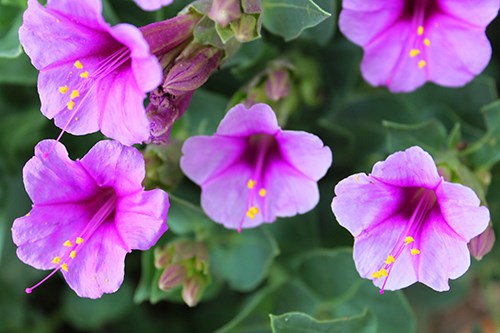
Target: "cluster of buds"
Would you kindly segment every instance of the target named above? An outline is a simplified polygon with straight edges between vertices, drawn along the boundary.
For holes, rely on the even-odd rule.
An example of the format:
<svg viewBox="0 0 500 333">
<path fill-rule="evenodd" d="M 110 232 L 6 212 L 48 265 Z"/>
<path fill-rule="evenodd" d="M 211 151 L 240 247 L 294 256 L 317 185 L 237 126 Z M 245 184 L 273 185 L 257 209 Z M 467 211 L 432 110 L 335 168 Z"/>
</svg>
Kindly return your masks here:
<svg viewBox="0 0 500 333">
<path fill-rule="evenodd" d="M 163 270 L 159 280 L 158 285 L 161 290 L 166 291 L 182 286 L 182 297 L 185 303 L 191 307 L 195 306 L 200 300 L 206 287 L 210 282 L 208 255 L 207 247 L 201 243 L 189 240 L 177 240 L 155 250 L 155 268 Z"/>
</svg>

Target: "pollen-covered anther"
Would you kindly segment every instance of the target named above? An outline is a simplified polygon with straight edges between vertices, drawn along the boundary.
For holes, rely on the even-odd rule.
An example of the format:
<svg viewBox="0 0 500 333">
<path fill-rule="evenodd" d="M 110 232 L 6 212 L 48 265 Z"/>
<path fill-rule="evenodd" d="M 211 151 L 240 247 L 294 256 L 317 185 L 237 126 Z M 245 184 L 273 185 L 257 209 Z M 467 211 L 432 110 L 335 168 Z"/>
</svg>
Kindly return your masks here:
<svg viewBox="0 0 500 333">
<path fill-rule="evenodd" d="M 71 100 L 66 104 L 66 105 L 69 110 L 72 110 L 74 108 L 75 104 L 75 102 Z"/>
<path fill-rule="evenodd" d="M 372 278 L 378 279 L 383 277 L 387 277 L 388 276 L 388 272 L 385 268 L 381 268 L 380 270 L 375 272 L 371 274 Z"/>
<path fill-rule="evenodd" d="M 259 213 L 259 209 L 257 207 L 253 206 L 251 207 L 250 207 L 246 214 L 248 217 L 252 219 L 256 217 L 254 216 Z"/>
<path fill-rule="evenodd" d="M 427 38 L 426 37 L 423 41 L 424 45 L 428 47 L 429 47 L 431 43 L 429 39 Z"/>
<path fill-rule="evenodd" d="M 422 52 L 418 49 L 411 49 L 409 53 L 410 57 L 414 57 L 420 54 Z"/>
<path fill-rule="evenodd" d="M 59 87 L 58 89 L 61 94 L 64 94 L 68 92 L 69 90 L 68 86 L 66 85 Z"/>
<path fill-rule="evenodd" d="M 70 98 L 73 99 L 74 99 L 80 96 L 80 92 L 77 90 L 73 90 L 70 95 Z"/>
<path fill-rule="evenodd" d="M 404 245 L 406 246 L 414 242 L 415 241 L 413 237 L 411 236 L 406 236 L 404 239 Z"/>
<path fill-rule="evenodd" d="M 85 79 L 89 77 L 89 72 L 87 71 L 82 72 L 79 76 L 82 78 L 86 78 Z"/>
<path fill-rule="evenodd" d="M 68 267 L 67 263 L 64 263 L 60 265 L 60 267 L 63 271 L 68 272 Z"/>
<path fill-rule="evenodd" d="M 73 251 L 71 251 L 69 256 L 72 260 L 73 259 L 76 257 L 76 252 L 74 249 Z"/>
<path fill-rule="evenodd" d="M 248 189 L 253 189 L 256 184 L 256 181 L 252 179 L 249 179 L 247 185 Z"/>
<path fill-rule="evenodd" d="M 84 239 L 80 237 L 77 237 L 75 241 L 76 244 L 80 244 L 84 242 Z"/>
<path fill-rule="evenodd" d="M 417 34 L 421 36 L 422 35 L 424 34 L 424 27 L 422 26 L 418 26 L 417 30 Z"/>
<path fill-rule="evenodd" d="M 58 264 L 61 260 L 62 259 L 58 256 L 57 256 L 53 258 L 51 262 L 55 264 Z"/>
<path fill-rule="evenodd" d="M 265 197 L 267 193 L 267 190 L 263 188 L 261 188 L 258 193 L 260 195 L 258 196 Z"/>
<path fill-rule="evenodd" d="M 420 250 L 416 248 L 412 248 L 411 250 L 411 254 L 414 255 L 418 255 L 422 252 Z"/>
<path fill-rule="evenodd" d="M 394 256 L 393 255 L 389 255 L 385 261 L 385 264 L 389 265 L 395 262 L 396 260 Z"/>
<path fill-rule="evenodd" d="M 78 69 L 83 69 L 83 63 L 82 65 L 81 61 L 78 60 L 74 62 L 74 67 L 76 67 Z"/>
<path fill-rule="evenodd" d="M 72 247 L 73 245 L 71 241 L 70 240 L 66 240 L 63 244 L 63 246 L 68 247 Z"/>
<path fill-rule="evenodd" d="M 428 63 L 424 60 L 420 60 L 418 63 L 418 67 L 421 69 L 425 67 L 427 64 Z"/>
</svg>

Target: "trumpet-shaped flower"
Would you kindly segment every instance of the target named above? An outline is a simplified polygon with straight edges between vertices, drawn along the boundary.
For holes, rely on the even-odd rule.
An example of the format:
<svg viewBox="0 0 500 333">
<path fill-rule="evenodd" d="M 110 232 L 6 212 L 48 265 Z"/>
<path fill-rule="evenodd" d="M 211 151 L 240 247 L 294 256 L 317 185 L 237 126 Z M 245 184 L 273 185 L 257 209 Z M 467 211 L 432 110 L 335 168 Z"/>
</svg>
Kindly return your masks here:
<svg viewBox="0 0 500 333">
<path fill-rule="evenodd" d="M 256 104 L 248 109 L 240 103 L 229 111 L 219 125 L 216 133 L 212 136 L 198 136 L 189 138 L 185 143 L 182 150 L 181 167 L 185 174 L 202 188 L 201 206 L 210 218 L 230 229 L 252 228 L 264 223 L 271 223 L 278 217 L 292 216 L 298 213 L 304 213 L 312 209 L 319 202 L 318 180 L 324 176 L 332 161 L 331 150 L 316 136 L 305 132 L 281 130 L 277 122 L 276 116 L 268 105 Z"/>
<path fill-rule="evenodd" d="M 149 138 L 150 125 L 144 109 L 143 101 L 147 93 L 161 84 L 162 70 L 156 57 L 150 53 L 149 46 L 138 29 L 128 24 L 121 24 L 111 27 L 104 20 L 101 14 L 102 5 L 100 0 L 49 0 L 45 8 L 36 0 L 29 0 L 22 25 L 19 32 L 20 40 L 26 52 L 30 57 L 34 66 L 39 70 L 38 86 L 41 102 L 41 111 L 49 119 L 54 118 L 57 126 L 70 133 L 80 135 L 100 131 L 105 135 L 127 145 L 143 142 Z"/>
<path fill-rule="evenodd" d="M 53 270 L 47 277 L 33 287 L 25 289 L 28 294 L 55 273 L 60 271 L 71 288 L 81 297 L 98 298 L 104 293 L 112 293 L 118 289 L 123 281 L 125 255 L 133 249 L 146 250 L 153 246 L 167 229 L 166 221 L 169 204 L 167 194 L 161 190 L 144 191 L 141 184 L 145 175 L 144 158 L 134 147 L 126 147 L 115 141 L 100 141 L 81 160 L 71 161 L 63 144 L 50 140 L 44 140 L 35 147 L 35 155 L 25 166 L 23 171 L 25 187 L 33 203 L 33 208 L 28 214 L 15 220 L 12 229 L 14 243 L 18 246 L 17 255 L 24 262 L 38 269 Z"/>
<path fill-rule="evenodd" d="M 491 57 L 491 46 L 485 34 L 485 28 L 497 15 L 500 5 L 500 0 L 460 0 L 394 0 L 390 1 L 378 0 L 369 1 L 359 0 L 344 0 L 339 22 L 340 29 L 348 39 L 365 48 L 361 69 L 364 78 L 373 86 L 387 86 L 392 92 L 405 92 L 412 91 L 429 81 L 443 86 L 454 87 L 462 86 L 484 70 Z"/>
<path fill-rule="evenodd" d="M 354 258 L 357 269 L 361 276 L 372 280 L 383 291 L 403 288 L 418 281 L 438 291 L 449 290 L 448 279 L 456 279 L 466 272 L 470 264 L 470 256 L 467 244 L 471 239 L 485 230 L 489 222 L 489 212 L 487 208 L 480 205 L 480 201 L 475 193 L 469 188 L 462 185 L 448 182 L 439 176 L 436 166 L 431 156 L 419 147 L 412 147 L 404 151 L 395 153 L 382 162 L 375 163 L 371 174 L 355 174 L 341 181 L 335 188 L 335 195 L 332 204 L 332 209 L 339 223 L 350 231 L 355 238 L 354 249 Z"/>
</svg>

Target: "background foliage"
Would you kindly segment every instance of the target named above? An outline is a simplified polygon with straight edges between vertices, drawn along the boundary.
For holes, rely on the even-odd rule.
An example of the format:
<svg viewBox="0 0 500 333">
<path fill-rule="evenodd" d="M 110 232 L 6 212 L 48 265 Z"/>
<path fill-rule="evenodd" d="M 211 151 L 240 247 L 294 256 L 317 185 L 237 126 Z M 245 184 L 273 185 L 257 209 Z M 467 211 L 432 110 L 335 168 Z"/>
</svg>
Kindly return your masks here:
<svg viewBox="0 0 500 333">
<path fill-rule="evenodd" d="M 335 27 L 340 5 L 336 0 L 264 0 L 262 38 L 244 45 L 195 95 L 188 111 L 174 129 L 174 143 L 167 149 L 145 148 L 148 165 L 148 186 L 163 186 L 171 193 L 170 229 L 160 241 L 160 246 L 175 240 L 203 244 L 208 254 L 207 287 L 200 304 L 191 309 L 182 303 L 180 287 L 166 293 L 158 288 L 159 271 L 154 267 L 154 252 L 133 253 L 126 258 L 126 280 L 118 292 L 95 301 L 78 298 L 60 277 L 52 278 L 30 296 L 23 291 L 46 274 L 21 263 L 16 256 L 10 233 L 11 221 L 29 211 L 30 202 L 22 185 L 22 166 L 32 156 L 34 145 L 43 138 L 55 138 L 59 131 L 41 115 L 36 86 L 37 74 L 19 45 L 17 34 L 26 0 L 0 0 L 0 332 L 194 332 L 240 333 L 367 332 L 496 332 L 500 326 L 500 245 L 480 262 L 474 261 L 468 274 L 451 283 L 451 292 L 437 293 L 421 285 L 415 285 L 401 292 L 386 292 L 382 297 L 370 281 L 362 280 L 354 269 L 351 252 L 352 236 L 337 224 L 330 210 L 334 184 L 354 172 L 369 172 L 374 162 L 385 158 L 389 153 L 417 144 L 429 151 L 453 179 L 472 187 L 489 207 L 496 232 L 500 214 L 500 107 L 497 83 L 500 73 L 500 20 L 493 21 L 487 31 L 493 47 L 493 59 L 485 72 L 464 88 L 448 89 L 429 84 L 412 94 L 391 94 L 386 89 L 369 87 L 360 76 L 361 49 L 347 41 Z M 237 234 L 211 222 L 199 208 L 199 189 L 181 176 L 177 164 L 182 140 L 191 135 L 212 134 L 228 107 L 246 94 L 245 85 L 276 60 L 284 60 L 292 66 L 292 89 L 289 97 L 272 105 L 287 128 L 305 130 L 317 134 L 334 151 L 334 163 L 326 177 L 320 181 L 321 203 L 312 212 Z M 110 23 L 128 22 L 139 26 L 173 16 L 187 3 L 178 0 L 170 7 L 151 13 L 140 11 L 131 0 L 105 0 L 105 17 Z M 73 158 L 80 157 L 102 136 L 96 134 L 83 137 L 64 135 L 63 140 Z"/>
</svg>

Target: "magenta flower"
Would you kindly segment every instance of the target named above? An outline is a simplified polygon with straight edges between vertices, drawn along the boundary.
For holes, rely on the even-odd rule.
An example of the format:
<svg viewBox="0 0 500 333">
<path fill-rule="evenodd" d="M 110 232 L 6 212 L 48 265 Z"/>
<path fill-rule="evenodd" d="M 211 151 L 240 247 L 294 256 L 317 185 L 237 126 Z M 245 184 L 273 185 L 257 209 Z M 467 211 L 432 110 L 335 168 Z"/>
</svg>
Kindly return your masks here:
<svg viewBox="0 0 500 333">
<path fill-rule="evenodd" d="M 387 86 L 392 92 L 405 92 L 412 91 L 429 81 L 443 86 L 454 87 L 462 86 L 471 80 L 485 68 L 491 56 L 491 46 L 485 34 L 485 28 L 497 15 L 500 5 L 500 0 L 394 0 L 390 1 L 378 0 L 369 1 L 359 0 L 344 0 L 339 20 L 339 27 L 346 37 L 365 49 L 361 69 L 364 78 L 373 86 Z"/>
<path fill-rule="evenodd" d="M 292 216 L 298 213 L 304 213 L 312 209 L 319 202 L 318 180 L 324 176 L 332 161 L 331 151 L 314 135 L 299 131 L 284 131 L 279 127 L 275 114 L 269 106 L 264 104 L 256 104 L 248 109 L 240 103 L 229 111 L 219 125 L 216 133 L 212 136 L 198 136 L 189 138 L 185 143 L 182 150 L 181 167 L 185 174 L 202 188 L 201 206 L 210 218 L 230 229 L 252 228 L 264 223 L 271 223 L 278 217 Z"/>
<path fill-rule="evenodd" d="M 98 298 L 104 293 L 112 293 L 118 289 L 123 281 L 125 255 L 133 249 L 146 250 L 153 246 L 167 229 L 166 221 L 169 203 L 167 194 L 161 190 L 144 191 L 141 184 L 145 176 L 145 168 L 143 156 L 135 148 L 124 146 L 115 141 L 100 141 L 81 160 L 71 161 L 63 144 L 50 140 L 44 140 L 35 147 L 35 155 L 24 167 L 24 183 L 29 196 L 33 202 L 33 208 L 28 214 L 15 220 L 12 229 L 14 243 L 18 246 L 17 255 L 24 262 L 38 269 L 53 269 L 47 277 L 33 287 L 25 290 L 29 293 L 58 271 L 62 273 L 70 287 L 81 297 Z"/>
<path fill-rule="evenodd" d="M 467 243 L 485 229 L 489 222 L 489 210 L 481 205 L 476 194 L 469 188 L 462 185 L 448 182 L 439 176 L 436 166 L 431 156 L 419 147 L 413 147 L 401 152 L 395 153 L 382 162 L 375 163 L 371 175 L 355 174 L 341 181 L 335 188 L 335 195 L 332 204 L 332 209 L 339 223 L 350 231 L 355 238 L 354 249 L 354 260 L 358 271 L 362 277 L 372 279 L 383 293 L 384 289 L 393 290 L 402 288 L 419 281 L 438 291 L 449 290 L 448 279 L 456 279 L 466 272 L 470 264 L 470 256 Z"/>
<path fill-rule="evenodd" d="M 154 11 L 159 9 L 164 6 L 166 6 L 172 3 L 174 1 L 172 0 L 134 0 L 136 4 L 144 10 L 149 11 Z"/>
<path fill-rule="evenodd" d="M 98 131 L 127 145 L 143 142 L 149 138 L 149 122 L 145 112 L 143 101 L 147 93 L 161 84 L 162 70 L 155 56 L 151 54 L 147 43 L 138 29 L 128 24 L 121 24 L 111 27 L 105 22 L 101 14 L 101 0 L 49 0 L 46 8 L 39 4 L 37 0 L 29 0 L 23 23 L 19 33 L 21 42 L 35 67 L 40 70 L 38 82 L 42 113 L 50 119 L 54 118 L 57 126 L 72 134 L 81 135 Z"/>
</svg>

